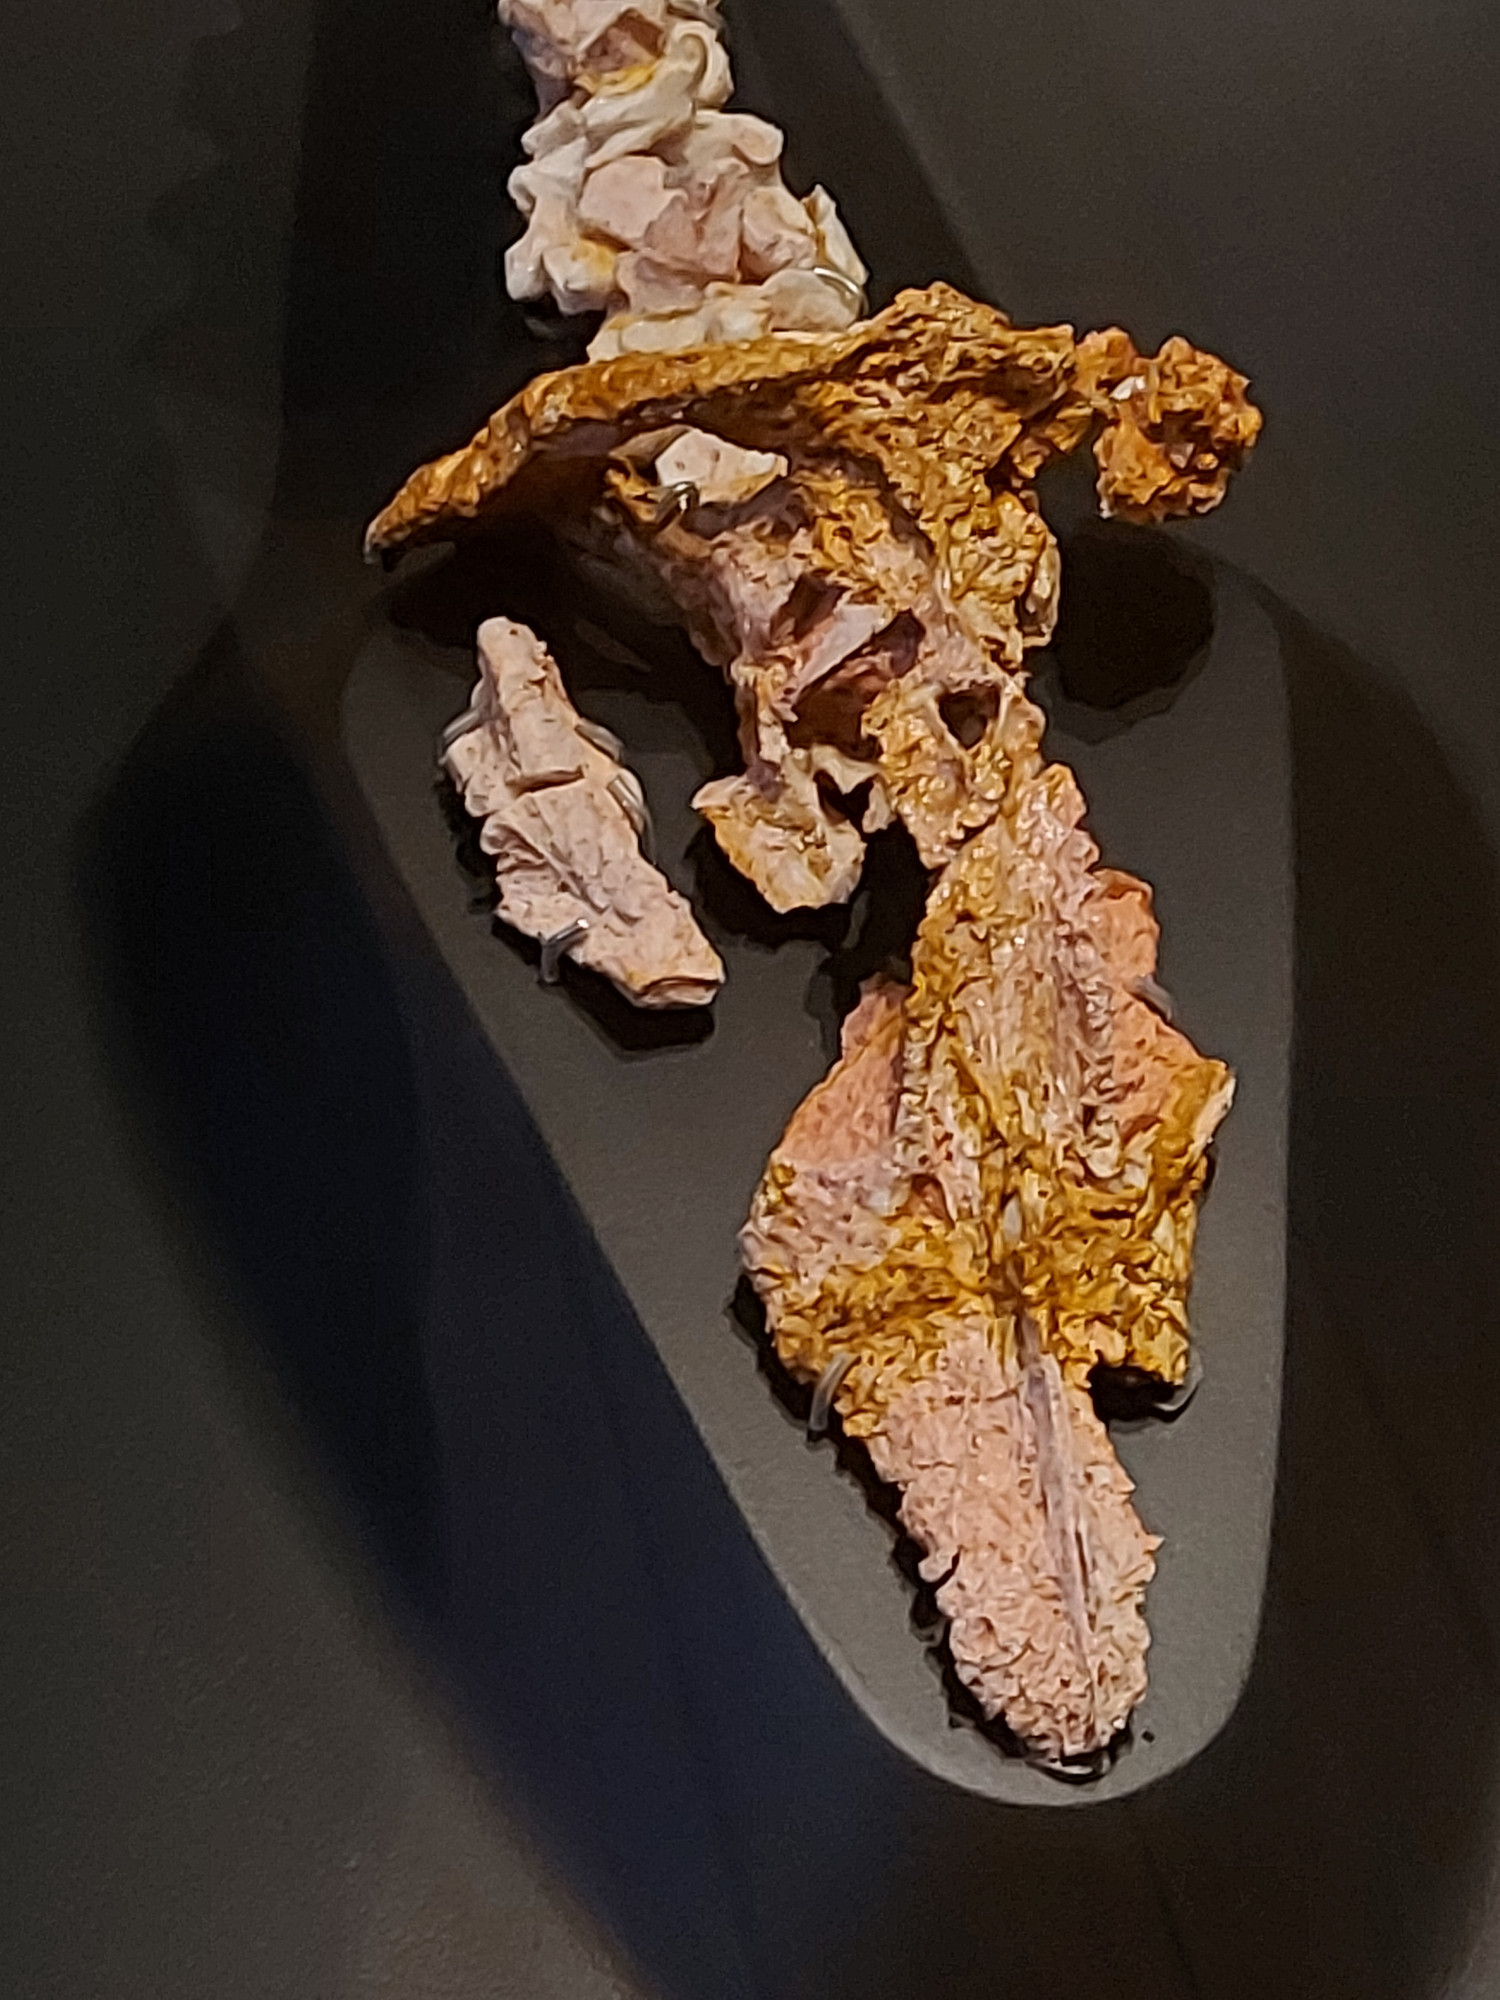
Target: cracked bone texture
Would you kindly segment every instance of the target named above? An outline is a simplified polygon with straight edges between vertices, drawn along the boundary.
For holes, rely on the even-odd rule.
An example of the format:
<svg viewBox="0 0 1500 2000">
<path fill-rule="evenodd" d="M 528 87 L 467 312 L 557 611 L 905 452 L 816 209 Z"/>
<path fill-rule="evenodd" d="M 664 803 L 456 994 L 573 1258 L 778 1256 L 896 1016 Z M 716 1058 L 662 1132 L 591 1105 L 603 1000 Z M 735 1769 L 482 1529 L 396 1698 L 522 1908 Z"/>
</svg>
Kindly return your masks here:
<svg viewBox="0 0 1500 2000">
<path fill-rule="evenodd" d="M 928 547 L 834 468 L 802 466 L 767 484 L 739 507 L 688 506 L 664 528 L 649 527 L 655 486 L 635 471 L 616 473 L 611 491 L 642 528 L 641 556 L 681 608 L 700 651 L 724 668 L 735 692 L 746 771 L 703 787 L 695 800 L 731 860 L 779 911 L 847 900 L 863 866 L 866 836 L 900 814 L 928 867 L 940 866 L 997 808 L 991 733 L 1002 746 L 1034 729 L 1035 711 L 1018 704 L 1021 683 L 998 664 L 942 590 Z M 942 718 L 944 699 L 968 700 L 985 742 L 963 744 Z"/>
<path fill-rule="evenodd" d="M 541 113 L 523 141 L 527 157 L 508 183 L 528 226 L 506 255 L 507 288 L 518 300 L 550 295 L 564 313 L 602 312 L 606 317 L 590 348 L 595 358 L 750 340 L 778 330 L 829 331 L 847 327 L 859 314 L 866 271 L 823 189 L 798 200 L 781 176 L 782 134 L 760 117 L 724 110 L 733 84 L 714 6 L 698 0 L 499 0 L 499 16 L 511 29 L 535 80 Z"/>
<path fill-rule="evenodd" d="M 813 1379 L 849 1344 L 858 1356 L 838 1395 L 847 1428 L 860 1435 L 882 1414 L 897 1386 L 922 1376 L 957 1326 L 1006 1324 L 1021 1301 L 1070 1381 L 1082 1385 L 1099 1362 L 1179 1382 L 1187 1362 L 1187 1306 L 1196 1200 L 1205 1178 L 1207 1146 L 1233 1092 L 1228 1069 L 1201 1054 L 1135 990 L 1155 964 L 1157 929 L 1145 884 L 1099 865 L 1072 775 L 1028 748 L 1016 758 L 1001 813 L 938 874 L 913 950 L 911 986 L 878 988 L 848 1020 L 842 1059 L 794 1116 L 760 1186 L 744 1236 L 744 1253 L 784 1362 Z"/>
<path fill-rule="evenodd" d="M 574 710 L 549 653 L 526 627 L 498 617 L 481 625 L 478 642 L 481 676 L 464 719 L 472 723 L 448 743 L 443 760 L 470 813 L 481 821 L 480 845 L 495 864 L 501 918 L 539 941 L 585 924 L 582 934 L 565 948 L 567 956 L 603 975 L 636 1005 L 653 1008 L 707 1004 L 723 982 L 723 967 L 683 899 L 641 852 L 639 830 L 644 811 L 638 783 Z"/>
</svg>

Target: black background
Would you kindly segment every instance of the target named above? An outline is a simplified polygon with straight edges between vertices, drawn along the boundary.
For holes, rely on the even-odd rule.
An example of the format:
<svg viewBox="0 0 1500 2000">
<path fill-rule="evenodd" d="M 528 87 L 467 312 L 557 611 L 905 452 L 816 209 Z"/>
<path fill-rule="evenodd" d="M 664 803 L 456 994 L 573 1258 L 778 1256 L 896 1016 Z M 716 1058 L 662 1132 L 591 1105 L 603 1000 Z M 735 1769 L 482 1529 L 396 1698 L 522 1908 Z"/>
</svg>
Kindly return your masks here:
<svg viewBox="0 0 1500 2000">
<path fill-rule="evenodd" d="M 1229 1733 L 1188 1774 L 1120 1812 L 1041 1825 L 925 1787 L 870 1786 L 887 1820 L 858 1882 L 828 1859 L 838 1826 L 791 1794 L 758 1798 L 749 1842 L 790 1853 L 810 1888 L 781 1930 L 764 1895 L 698 1944 L 691 1993 L 1486 1995 L 1500 1978 L 1500 1949 L 1483 1924 L 1494 1872 L 1500 1483 L 1495 1472 L 1500 770 L 1495 371 L 1496 73 L 1492 9 L 1341 2 L 1000 6 L 846 0 L 864 63 L 823 0 L 742 0 L 741 95 L 789 126 L 795 175 L 824 178 L 890 278 L 968 281 L 1024 318 L 1118 319 L 1150 341 L 1180 327 L 1248 369 L 1270 417 L 1260 458 L 1203 540 L 1256 581 L 1282 628 L 1294 695 L 1301 877 L 1292 1319 L 1280 1513 L 1266 1628 L 1250 1692 Z M 265 515 L 282 523 L 277 590 L 296 589 L 298 521 L 313 595 L 318 518 L 363 509 L 455 423 L 497 401 L 493 254 L 510 228 L 500 189 L 526 107 L 512 71 L 492 63 L 477 0 L 249 0 L 249 4 L 55 4 L 7 30 L 4 942 L 7 1601 L 6 1989 L 29 1995 L 600 1994 L 631 1989 L 610 1964 L 634 1958 L 650 1991 L 671 1954 L 616 1906 L 608 1946 L 466 1746 L 403 1639 L 286 1402 L 248 1299 L 120 1078 L 99 962 L 100 806 L 174 687 L 223 672 L 228 611 L 243 635 L 266 575 Z M 227 915 L 256 938 L 275 910 Z"/>
</svg>

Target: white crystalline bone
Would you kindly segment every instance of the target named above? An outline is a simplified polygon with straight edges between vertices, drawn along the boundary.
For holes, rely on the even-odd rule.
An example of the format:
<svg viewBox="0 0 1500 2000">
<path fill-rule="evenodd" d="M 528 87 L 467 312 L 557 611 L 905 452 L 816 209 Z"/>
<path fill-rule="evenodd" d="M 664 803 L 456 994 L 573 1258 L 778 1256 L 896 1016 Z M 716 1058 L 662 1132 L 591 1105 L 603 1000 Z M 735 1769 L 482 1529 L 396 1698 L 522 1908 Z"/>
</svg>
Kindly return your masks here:
<svg viewBox="0 0 1500 2000">
<path fill-rule="evenodd" d="M 781 180 L 782 135 L 762 118 L 722 110 L 733 85 L 714 7 L 703 0 L 498 0 L 532 73 L 543 112 L 524 140 L 528 160 L 511 176 L 510 189 L 528 224 L 505 258 L 507 287 L 518 300 L 550 294 L 565 313 L 602 312 L 606 318 L 589 350 L 594 358 L 752 339 L 777 331 L 838 331 L 863 312 L 864 266 L 824 189 L 798 200 Z"/>
<path fill-rule="evenodd" d="M 656 455 L 654 468 L 657 481 L 665 487 L 691 485 L 700 503 L 716 506 L 735 506 L 751 500 L 789 469 L 784 455 L 734 445 L 700 429 L 684 430 Z"/>
<path fill-rule="evenodd" d="M 730 155 L 747 166 L 762 171 L 776 167 L 784 148 L 784 135 L 766 120 L 745 112 L 705 111 L 695 118 L 674 148 L 674 160 L 692 176 L 711 176 Z"/>
<path fill-rule="evenodd" d="M 671 7 L 668 0 L 497 0 L 499 17 L 509 27 L 532 74 L 544 109 L 555 103 L 579 76 L 591 70 L 603 74 L 645 61 L 659 53 Z"/>
<path fill-rule="evenodd" d="M 517 298 L 537 298 L 549 288 L 543 257 L 547 249 L 565 244 L 571 239 L 587 158 L 587 141 L 580 135 L 552 149 L 514 171 L 509 180 L 510 195 L 532 226 L 506 251 L 505 266 L 507 289 Z"/>
<path fill-rule="evenodd" d="M 600 973 L 637 1005 L 654 1008 L 706 1004 L 723 984 L 723 967 L 683 900 L 640 850 L 646 815 L 639 784 L 612 753 L 609 733 L 583 720 L 570 703 L 552 658 L 528 627 L 497 617 L 480 626 L 478 651 L 481 674 L 461 729 L 445 744 L 444 763 L 471 814 L 482 821 L 481 847 L 495 862 L 501 918 L 539 941 L 577 930 L 565 954 Z"/>
<path fill-rule="evenodd" d="M 743 198 L 740 214 L 741 262 L 746 275 L 758 281 L 790 267 L 810 268 L 816 261 L 818 245 L 817 229 L 803 204 L 796 200 L 784 186 L 771 183 L 752 188 Z"/>
</svg>

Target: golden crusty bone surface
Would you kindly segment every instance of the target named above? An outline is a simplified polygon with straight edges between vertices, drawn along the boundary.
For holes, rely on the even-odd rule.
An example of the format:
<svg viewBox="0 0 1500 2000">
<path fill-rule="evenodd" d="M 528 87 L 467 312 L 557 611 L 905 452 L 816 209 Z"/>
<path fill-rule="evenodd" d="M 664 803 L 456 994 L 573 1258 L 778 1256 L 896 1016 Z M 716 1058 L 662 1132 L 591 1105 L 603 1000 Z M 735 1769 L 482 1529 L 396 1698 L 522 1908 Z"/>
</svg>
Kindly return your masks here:
<svg viewBox="0 0 1500 2000">
<path fill-rule="evenodd" d="M 416 471 L 370 527 L 366 547 L 373 553 L 450 535 L 496 508 L 587 506 L 611 454 L 630 438 L 682 422 L 743 446 L 856 465 L 892 512 L 920 531 L 975 628 L 1012 658 L 1046 638 L 1055 604 L 1058 556 L 1035 502 L 1033 483 L 1043 465 L 1094 435 L 1101 503 L 1121 518 L 1154 520 L 1210 510 L 1253 444 L 1261 423 L 1242 375 L 1174 338 L 1154 357 L 1143 357 L 1117 328 L 1076 340 L 1069 326 L 1018 330 L 1002 313 L 942 284 L 903 293 L 877 316 L 837 335 L 784 334 L 670 355 L 628 355 L 539 376 L 491 418 L 468 445 Z"/>
<path fill-rule="evenodd" d="M 865 837 L 899 812 L 932 867 L 993 814 L 993 760 L 972 758 L 935 715 L 944 698 L 1012 701 L 1004 672 L 1049 636 L 1056 610 L 1059 558 L 1030 483 L 1047 460 L 1094 434 L 1102 502 L 1148 519 L 1213 506 L 1259 428 L 1241 376 L 1176 341 L 1148 361 L 1118 331 L 1074 341 L 1070 328 L 1014 329 L 1002 313 L 942 286 L 904 294 L 874 320 L 839 337 L 786 336 L 683 354 L 625 357 L 537 378 L 466 446 L 416 473 L 370 528 L 372 552 L 451 535 L 518 507 L 587 526 L 623 563 L 653 569 L 686 612 L 699 647 L 728 673 L 738 698 L 746 773 L 704 789 L 698 801 L 726 852 L 778 910 L 846 899 L 862 867 Z M 690 439 L 710 439 L 719 459 L 779 468 L 779 478 L 751 478 L 738 506 L 682 475 Z M 696 500 L 661 522 L 662 491 Z M 855 811 L 839 803 L 869 788 Z"/>
</svg>

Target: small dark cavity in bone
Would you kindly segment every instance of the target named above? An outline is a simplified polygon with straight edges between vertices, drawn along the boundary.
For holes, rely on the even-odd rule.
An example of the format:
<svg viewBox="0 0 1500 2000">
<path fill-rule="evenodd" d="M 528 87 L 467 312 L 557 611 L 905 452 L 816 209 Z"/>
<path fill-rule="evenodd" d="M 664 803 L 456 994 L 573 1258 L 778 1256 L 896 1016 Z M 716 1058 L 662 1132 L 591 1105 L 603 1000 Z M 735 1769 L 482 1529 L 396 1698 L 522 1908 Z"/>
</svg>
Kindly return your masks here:
<svg viewBox="0 0 1500 2000">
<path fill-rule="evenodd" d="M 982 739 L 998 714 L 999 694 L 994 688 L 946 693 L 939 699 L 939 714 L 950 733 L 965 749 L 973 749 Z"/>
<path fill-rule="evenodd" d="M 904 612 L 804 693 L 787 737 L 796 748 L 828 743 L 854 757 L 873 760 L 879 748 L 863 731 L 865 709 L 888 684 L 912 671 L 922 640 L 922 627 L 914 615 Z"/>
<path fill-rule="evenodd" d="M 821 800 L 835 818 L 858 826 L 869 794 L 869 786 L 863 783 L 853 792 L 844 792 L 829 774 L 819 771 L 814 778 L 815 787 Z"/>
<path fill-rule="evenodd" d="M 839 588 L 811 574 L 804 574 L 798 580 L 780 608 L 775 621 L 774 636 L 777 643 L 783 644 L 801 641 L 828 616 L 843 594 Z"/>
</svg>

